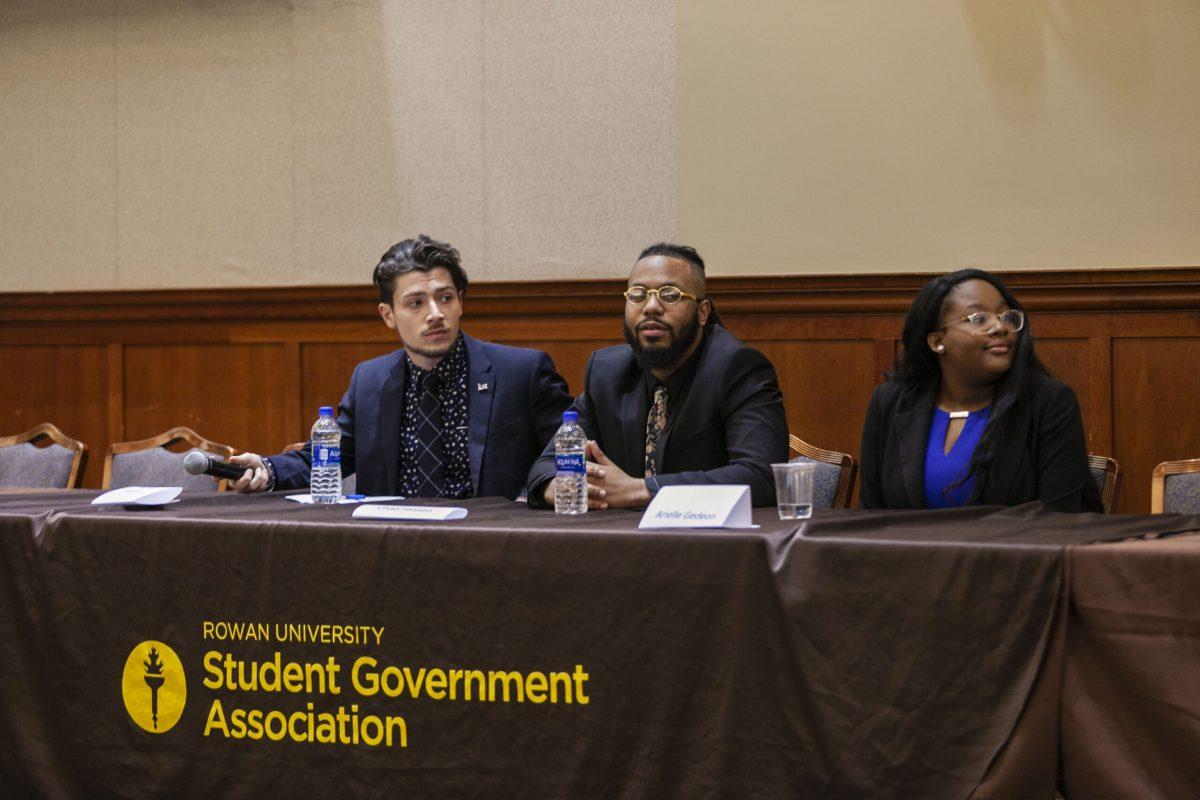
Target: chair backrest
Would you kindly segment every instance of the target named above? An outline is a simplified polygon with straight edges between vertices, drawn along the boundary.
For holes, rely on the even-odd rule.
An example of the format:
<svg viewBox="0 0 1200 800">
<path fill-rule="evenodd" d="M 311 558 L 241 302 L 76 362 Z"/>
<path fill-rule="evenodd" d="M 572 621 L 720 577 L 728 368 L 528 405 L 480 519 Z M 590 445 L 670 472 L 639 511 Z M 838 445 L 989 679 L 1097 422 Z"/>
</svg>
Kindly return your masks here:
<svg viewBox="0 0 1200 800">
<path fill-rule="evenodd" d="M 87 462 L 88 450 L 85 443 L 69 438 L 51 423 L 43 423 L 23 433 L 11 436 L 0 437 L 0 488 L 80 488 Z M 37 445 L 47 439 L 50 444 L 41 448 Z"/>
<path fill-rule="evenodd" d="M 1200 458 L 1162 462 L 1155 467 L 1152 474 L 1150 513 L 1179 513 L 1200 514 Z"/>
<path fill-rule="evenodd" d="M 849 454 L 821 449 L 811 445 L 794 435 L 789 435 L 789 448 L 793 456 L 792 461 L 810 461 L 818 463 L 813 485 L 813 508 L 849 508 L 857 467 L 854 458 Z"/>
<path fill-rule="evenodd" d="M 1089 471 L 1101 497 L 1103 513 L 1110 514 L 1115 505 L 1121 482 L 1120 469 L 1118 464 L 1114 459 L 1103 456 L 1090 454 L 1088 457 Z"/>
<path fill-rule="evenodd" d="M 183 460 L 187 453 L 198 450 L 215 457 L 227 459 L 235 453 L 235 448 L 207 440 L 187 427 L 175 427 L 155 437 L 137 441 L 112 443 L 107 450 L 102 488 L 111 489 L 141 485 L 181 486 L 187 491 L 225 491 L 226 482 L 215 483 L 208 475 L 190 475 L 183 469 Z M 173 452 L 166 449 L 181 442 L 193 445 L 187 452 Z"/>
</svg>

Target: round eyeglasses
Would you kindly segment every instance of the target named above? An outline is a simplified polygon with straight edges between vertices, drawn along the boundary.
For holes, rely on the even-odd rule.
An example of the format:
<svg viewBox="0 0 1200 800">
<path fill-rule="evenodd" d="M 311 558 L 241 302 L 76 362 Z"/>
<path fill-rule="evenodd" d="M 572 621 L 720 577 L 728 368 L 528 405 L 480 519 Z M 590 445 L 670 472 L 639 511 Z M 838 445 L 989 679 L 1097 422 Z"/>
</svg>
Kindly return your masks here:
<svg viewBox="0 0 1200 800">
<path fill-rule="evenodd" d="M 700 298 L 673 285 L 667 285 L 657 288 L 649 288 L 639 285 L 634 285 L 627 288 L 623 294 L 628 302 L 637 305 L 647 302 L 651 294 L 657 296 L 660 302 L 666 305 L 673 305 L 685 297 L 698 302 Z"/>
<path fill-rule="evenodd" d="M 1002 326 L 1013 332 L 1018 332 L 1023 329 L 1025 321 L 1024 311 L 1012 309 L 999 314 L 983 311 L 974 312 L 962 318 L 956 322 L 941 326 L 940 330 L 944 330 L 952 324 L 959 324 L 963 326 L 971 333 L 975 335 L 987 335 L 997 328 L 997 326 Z"/>
</svg>

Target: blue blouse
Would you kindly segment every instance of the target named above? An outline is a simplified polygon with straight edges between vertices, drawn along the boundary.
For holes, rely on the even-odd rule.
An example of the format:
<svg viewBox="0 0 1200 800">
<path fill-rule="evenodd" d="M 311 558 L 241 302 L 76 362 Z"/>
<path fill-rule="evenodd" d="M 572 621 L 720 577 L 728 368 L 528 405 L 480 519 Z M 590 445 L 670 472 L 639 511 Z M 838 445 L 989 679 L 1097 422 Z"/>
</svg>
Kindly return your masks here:
<svg viewBox="0 0 1200 800">
<path fill-rule="evenodd" d="M 929 435 L 924 468 L 924 500 L 927 508 L 945 508 L 965 506 L 972 495 L 975 479 L 973 475 L 960 485 L 954 486 L 966 473 L 975 449 L 983 433 L 990 415 L 990 406 L 970 413 L 960 434 L 949 453 L 944 452 L 946 434 L 950 419 L 949 413 L 935 407 Z"/>
</svg>

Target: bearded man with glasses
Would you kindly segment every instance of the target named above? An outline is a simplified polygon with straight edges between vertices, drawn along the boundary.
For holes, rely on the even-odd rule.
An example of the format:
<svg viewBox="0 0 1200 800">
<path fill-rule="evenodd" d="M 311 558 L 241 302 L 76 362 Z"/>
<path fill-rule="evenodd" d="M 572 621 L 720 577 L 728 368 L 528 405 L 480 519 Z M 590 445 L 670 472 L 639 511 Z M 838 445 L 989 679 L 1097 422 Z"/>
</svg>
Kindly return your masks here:
<svg viewBox="0 0 1200 800">
<path fill-rule="evenodd" d="M 598 350 L 588 359 L 583 390 L 572 406 L 589 438 L 587 472 L 589 509 L 644 507 L 662 486 L 692 484 L 726 484 L 749 485 L 754 506 L 770 506 L 775 502 L 771 464 L 788 460 L 787 425 L 775 370 L 765 356 L 741 342 L 723 327 L 706 293 L 704 261 L 692 247 L 662 243 L 644 249 L 630 274 L 624 294 L 625 310 L 622 327 L 627 344 Z M 552 506 L 555 455 L 552 441 L 530 470 L 528 492 L 531 504 Z"/>
</svg>

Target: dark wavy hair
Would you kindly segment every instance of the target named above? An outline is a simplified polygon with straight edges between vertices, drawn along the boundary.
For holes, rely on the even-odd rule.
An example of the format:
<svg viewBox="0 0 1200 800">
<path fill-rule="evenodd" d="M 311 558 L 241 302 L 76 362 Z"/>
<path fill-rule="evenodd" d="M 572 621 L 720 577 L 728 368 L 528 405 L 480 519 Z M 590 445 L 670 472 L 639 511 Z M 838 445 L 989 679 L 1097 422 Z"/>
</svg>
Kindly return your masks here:
<svg viewBox="0 0 1200 800">
<path fill-rule="evenodd" d="M 703 293 L 709 301 L 710 312 L 706 327 L 715 324 L 723 324 L 711 297 L 707 297 L 705 262 L 694 247 L 664 242 L 660 242 L 647 247 L 641 252 L 636 261 L 653 256 L 663 256 L 682 261 L 691 265 L 699 273 Z"/>
<path fill-rule="evenodd" d="M 423 233 L 412 239 L 407 239 L 392 246 L 382 257 L 373 272 L 373 281 L 379 292 L 381 303 L 392 305 L 396 278 L 413 270 L 428 271 L 437 268 L 445 268 L 450 274 L 457 290 L 462 294 L 468 286 L 468 278 L 461 265 L 459 252 L 450 244 L 436 241 Z"/>
<path fill-rule="evenodd" d="M 982 280 L 992 285 L 1002 296 L 1009 308 L 1024 311 L 1023 307 L 998 276 L 979 269 L 964 269 L 933 279 L 925 284 L 914 299 L 906 317 L 902 337 L 903 351 L 895 360 L 893 371 L 885 377 L 915 387 L 924 387 L 941 383 L 940 361 L 927 344 L 928 335 L 940 329 L 945 300 L 955 286 L 969 280 Z M 1026 400 L 1031 386 L 1031 377 L 1035 375 L 1049 376 L 1049 372 L 1036 355 L 1030 323 L 1027 315 L 1025 324 L 1018 334 L 1016 349 L 1011 367 L 999 381 L 993 400 L 988 424 L 974 452 L 967 472 L 960 484 L 974 474 L 975 480 L 972 501 L 978 501 L 992 482 L 991 469 L 1000 446 L 1006 435 L 1014 407 Z"/>
</svg>

